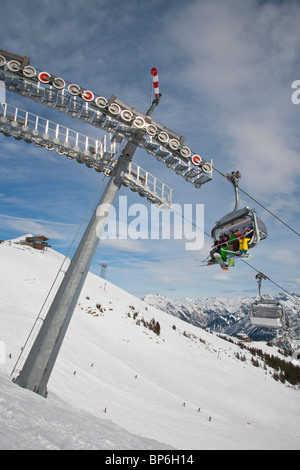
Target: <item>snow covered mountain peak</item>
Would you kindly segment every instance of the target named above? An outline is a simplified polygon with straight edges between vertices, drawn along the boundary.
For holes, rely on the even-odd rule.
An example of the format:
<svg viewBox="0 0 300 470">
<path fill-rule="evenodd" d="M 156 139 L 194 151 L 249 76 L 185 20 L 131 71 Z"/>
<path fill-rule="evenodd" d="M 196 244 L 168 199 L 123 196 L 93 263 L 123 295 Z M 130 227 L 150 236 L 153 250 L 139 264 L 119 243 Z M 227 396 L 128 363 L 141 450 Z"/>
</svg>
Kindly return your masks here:
<svg viewBox="0 0 300 470">
<path fill-rule="evenodd" d="M 292 352 L 300 347 L 300 304 L 286 295 L 279 292 L 274 299 L 283 305 L 290 327 L 288 331 L 284 330 L 277 331 L 264 328 L 259 328 L 252 325 L 249 316 L 251 307 L 256 298 L 247 297 L 227 298 L 188 298 L 176 300 L 167 298 L 166 296 L 157 294 L 147 294 L 143 299 L 145 302 L 189 323 L 208 330 L 226 334 L 237 337 L 240 334 L 248 335 L 253 341 L 261 341 L 270 342 Z"/>
</svg>

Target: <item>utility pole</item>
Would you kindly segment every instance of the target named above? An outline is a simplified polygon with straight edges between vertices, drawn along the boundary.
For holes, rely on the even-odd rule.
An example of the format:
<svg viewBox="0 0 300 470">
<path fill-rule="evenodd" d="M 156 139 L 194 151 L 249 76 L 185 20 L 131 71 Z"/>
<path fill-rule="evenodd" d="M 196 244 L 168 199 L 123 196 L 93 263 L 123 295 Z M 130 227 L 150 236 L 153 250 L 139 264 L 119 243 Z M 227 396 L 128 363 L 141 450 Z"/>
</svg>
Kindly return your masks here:
<svg viewBox="0 0 300 470">
<path fill-rule="evenodd" d="M 143 131 L 137 130 L 132 141 L 128 142 L 118 159 L 109 181 L 80 242 L 63 280 L 58 290 L 20 373 L 15 382 L 20 386 L 47 397 L 47 384 L 49 379 L 80 294 L 102 234 L 110 207 L 112 206 L 122 184 L 123 178 L 127 171 L 139 141 L 143 138 Z M 154 100 L 146 115 L 150 115 L 159 102 L 159 97 Z"/>
<path fill-rule="evenodd" d="M 108 266 L 106 263 L 101 263 L 100 265 L 101 269 L 100 276 L 101 277 L 104 279 L 105 279 L 105 276 L 106 270 Z"/>
</svg>

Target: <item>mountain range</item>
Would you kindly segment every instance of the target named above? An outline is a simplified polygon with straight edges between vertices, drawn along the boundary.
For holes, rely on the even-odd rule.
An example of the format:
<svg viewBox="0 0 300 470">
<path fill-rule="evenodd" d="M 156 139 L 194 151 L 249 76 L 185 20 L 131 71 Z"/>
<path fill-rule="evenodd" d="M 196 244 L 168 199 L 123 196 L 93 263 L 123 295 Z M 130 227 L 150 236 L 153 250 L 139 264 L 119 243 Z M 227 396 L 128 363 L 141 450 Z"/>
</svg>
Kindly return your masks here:
<svg viewBox="0 0 300 470">
<path fill-rule="evenodd" d="M 283 307 L 288 328 L 284 329 L 275 330 L 254 326 L 250 320 L 250 311 L 253 304 L 258 298 L 247 297 L 245 298 L 188 298 L 176 300 L 159 294 L 147 294 L 143 299 L 146 303 L 162 310 L 171 315 L 196 326 L 204 329 L 237 337 L 241 335 L 249 336 L 252 341 L 260 341 L 271 342 L 291 352 L 297 350 L 300 345 L 300 297 L 295 295 L 288 296 L 282 292 L 273 297 L 264 296 L 264 300 L 278 301 Z"/>
</svg>

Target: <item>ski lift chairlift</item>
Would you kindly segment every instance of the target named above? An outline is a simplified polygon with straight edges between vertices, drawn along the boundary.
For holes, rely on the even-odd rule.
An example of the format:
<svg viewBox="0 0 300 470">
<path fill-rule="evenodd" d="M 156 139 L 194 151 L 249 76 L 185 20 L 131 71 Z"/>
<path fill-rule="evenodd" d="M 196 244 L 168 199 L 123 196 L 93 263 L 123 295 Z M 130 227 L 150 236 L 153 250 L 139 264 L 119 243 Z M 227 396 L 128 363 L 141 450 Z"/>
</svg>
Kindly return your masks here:
<svg viewBox="0 0 300 470">
<path fill-rule="evenodd" d="M 261 295 L 261 283 L 262 279 L 266 279 L 268 278 L 261 273 L 257 273 L 256 278 L 258 279 L 259 299 L 253 303 L 250 312 L 250 317 L 251 323 L 255 326 L 277 329 L 284 327 L 285 323 L 283 306 L 278 301 L 263 299 Z"/>
<path fill-rule="evenodd" d="M 238 181 L 241 175 L 238 171 L 236 172 L 232 172 L 231 175 L 227 174 L 226 178 L 233 184 L 235 192 L 235 207 L 233 211 L 227 214 L 216 223 L 215 227 L 211 230 L 211 235 L 215 242 L 223 235 L 228 234 L 232 231 L 234 232 L 238 229 L 242 234 L 244 227 L 249 228 L 251 235 L 251 239 L 248 244 L 248 248 L 250 249 L 254 247 L 262 240 L 266 239 L 268 235 L 267 229 L 263 221 L 257 217 L 254 209 L 250 209 L 246 207 L 239 209 L 239 202 Z M 238 251 L 235 255 L 239 255 Z"/>
</svg>

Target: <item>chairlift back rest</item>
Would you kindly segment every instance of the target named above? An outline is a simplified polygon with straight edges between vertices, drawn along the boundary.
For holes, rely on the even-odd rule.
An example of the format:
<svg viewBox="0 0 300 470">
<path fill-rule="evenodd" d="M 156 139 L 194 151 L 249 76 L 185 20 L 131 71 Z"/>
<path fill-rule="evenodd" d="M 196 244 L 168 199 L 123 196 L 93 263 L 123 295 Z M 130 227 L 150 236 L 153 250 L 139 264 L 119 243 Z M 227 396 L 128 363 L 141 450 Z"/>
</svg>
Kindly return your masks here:
<svg viewBox="0 0 300 470">
<path fill-rule="evenodd" d="M 261 219 L 257 218 L 254 212 L 247 207 L 243 208 L 244 209 L 235 210 L 228 214 L 218 221 L 216 222 L 216 226 L 213 228 L 211 234 L 215 241 L 221 235 L 227 234 L 229 235 L 231 231 L 235 232 L 237 229 L 242 235 L 244 232 L 244 227 L 248 227 L 251 235 L 251 239 L 248 244 L 248 247 L 251 248 L 255 246 L 259 241 L 265 239 L 268 235 L 266 227 L 264 223 Z M 252 227 L 252 233 L 250 227 Z"/>
<path fill-rule="evenodd" d="M 229 232 L 238 230 L 242 233 L 245 226 L 252 225 L 253 227 L 253 220 L 246 207 L 247 210 L 235 211 L 226 215 L 215 224 L 217 225 L 213 228 L 211 233 L 214 239 L 218 236 L 231 233 Z"/>
<path fill-rule="evenodd" d="M 276 319 L 278 318 L 282 318 L 283 313 L 282 306 L 277 304 L 270 304 L 264 303 L 266 304 L 257 304 L 253 305 L 251 311 L 251 315 L 252 317 L 263 318 L 272 318 Z"/>
</svg>

